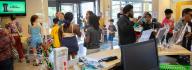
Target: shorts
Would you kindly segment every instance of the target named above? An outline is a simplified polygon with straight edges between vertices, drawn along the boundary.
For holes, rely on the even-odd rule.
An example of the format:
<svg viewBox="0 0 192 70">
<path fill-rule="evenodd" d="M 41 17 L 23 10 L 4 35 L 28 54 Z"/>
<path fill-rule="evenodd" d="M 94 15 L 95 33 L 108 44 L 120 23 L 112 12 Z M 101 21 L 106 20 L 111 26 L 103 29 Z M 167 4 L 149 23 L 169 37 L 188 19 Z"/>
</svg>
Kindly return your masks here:
<svg viewBox="0 0 192 70">
<path fill-rule="evenodd" d="M 113 41 L 114 36 L 113 35 L 109 35 L 108 39 L 109 41 Z"/>
<path fill-rule="evenodd" d="M 41 45 L 43 41 L 42 40 L 41 38 L 32 38 L 31 41 L 31 48 L 36 48 Z"/>
<path fill-rule="evenodd" d="M 104 35 L 104 42 L 107 42 L 107 35 Z"/>
</svg>

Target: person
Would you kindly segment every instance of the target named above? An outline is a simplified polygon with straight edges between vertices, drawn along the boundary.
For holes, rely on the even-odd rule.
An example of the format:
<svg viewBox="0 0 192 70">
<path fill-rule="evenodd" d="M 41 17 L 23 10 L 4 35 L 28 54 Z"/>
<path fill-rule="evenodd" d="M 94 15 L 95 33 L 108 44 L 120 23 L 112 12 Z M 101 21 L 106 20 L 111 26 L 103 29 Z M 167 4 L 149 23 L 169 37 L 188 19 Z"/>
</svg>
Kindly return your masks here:
<svg viewBox="0 0 192 70">
<path fill-rule="evenodd" d="M 113 48 L 113 38 L 115 37 L 115 33 L 117 30 L 114 24 L 113 25 L 114 21 L 115 20 L 111 19 L 109 20 L 110 24 L 108 28 L 109 32 L 109 37 L 108 38 L 111 48 L 112 50 Z"/>
<path fill-rule="evenodd" d="M 158 21 L 156 18 L 152 18 L 153 29 L 154 28 L 157 32 L 159 29 L 160 27 L 161 29 L 161 23 L 159 22 Z"/>
<path fill-rule="evenodd" d="M 61 14 L 61 12 L 60 11 L 56 12 L 55 17 L 55 18 L 59 19 Z"/>
<path fill-rule="evenodd" d="M 76 36 L 77 35 L 79 37 L 81 37 L 81 34 L 79 25 L 72 23 L 72 21 L 74 17 L 72 13 L 71 12 L 67 12 L 64 17 L 65 21 L 64 19 L 64 23 L 59 29 L 59 36 L 60 42 L 62 47 L 66 47 L 68 48 L 69 60 L 71 55 L 73 60 L 77 54 L 77 53 L 79 49 L 78 42 Z"/>
<path fill-rule="evenodd" d="M 61 12 L 59 16 L 59 24 L 58 22 L 59 26 L 63 26 L 62 25 L 64 22 L 64 13 Z"/>
<path fill-rule="evenodd" d="M 103 37 L 105 43 L 106 41 L 107 43 L 107 30 L 106 25 L 103 25 L 102 32 L 104 39 Z"/>
<path fill-rule="evenodd" d="M 22 45 L 20 36 L 21 38 L 22 35 L 22 29 L 21 25 L 18 21 L 15 16 L 11 16 L 11 18 L 10 16 L 11 22 L 6 25 L 6 27 L 10 32 L 11 36 L 13 36 L 16 42 L 14 46 L 16 49 L 19 55 L 19 61 L 22 62 L 23 62 L 25 58 L 23 45 Z"/>
<path fill-rule="evenodd" d="M 84 30 L 86 33 L 88 26 L 89 28 L 89 23 L 88 22 L 89 16 L 93 15 L 94 13 L 92 11 L 88 11 L 87 10 L 85 19 L 83 19 L 84 25 Z"/>
<path fill-rule="evenodd" d="M 169 31 L 166 36 L 166 42 L 168 43 L 170 39 L 173 35 L 174 23 L 173 19 L 171 19 L 171 18 L 173 11 L 170 9 L 166 9 L 164 12 L 166 17 L 163 19 L 162 23 L 162 27 L 166 26 L 167 25 L 168 25 L 170 29 L 169 30 Z"/>
<path fill-rule="evenodd" d="M 99 25 L 101 29 L 103 29 L 105 24 L 105 18 L 104 20 L 103 16 L 101 11 L 99 17 L 98 15 L 99 21 Z"/>
<path fill-rule="evenodd" d="M 183 39 L 181 43 L 183 43 L 181 45 L 188 50 L 191 50 L 192 34 L 191 30 L 192 31 L 191 27 L 192 29 L 192 20 L 191 22 L 192 18 L 192 9 L 188 8 L 185 8 L 182 12 L 182 17 L 175 26 L 174 31 L 176 31 L 176 32 L 183 28 L 184 26 L 185 28 L 185 26 L 188 22 L 188 26 L 184 35 Z M 181 64 L 186 64 L 184 65 L 190 64 L 190 61 L 189 56 L 179 56 L 181 57 L 176 57 L 178 62 Z"/>
<path fill-rule="evenodd" d="M 85 35 L 86 33 L 85 38 L 84 45 L 88 50 L 87 49 L 87 54 L 89 54 L 93 53 L 98 52 L 100 47 L 100 43 L 102 32 L 100 28 L 99 27 L 99 20 L 97 16 L 96 15 L 93 15 L 89 16 L 88 22 L 90 26 L 88 27 L 86 32 Z"/>
<path fill-rule="evenodd" d="M 10 34 L 9 36 L 9 31 L 8 30 L 4 28 L 0 28 L 0 45 L 1 43 L 0 48 L 0 58 L 1 56 L 0 61 L 0 66 L 1 70 L 14 70 L 13 68 L 13 64 L 12 49 L 12 44 L 14 44 L 14 39 Z"/>
<path fill-rule="evenodd" d="M 36 15 L 32 15 L 30 19 L 31 24 L 29 26 L 28 32 L 31 38 L 30 48 L 31 47 L 32 48 L 33 56 L 33 64 L 34 66 L 38 66 L 39 65 L 41 60 L 38 59 L 41 59 L 37 57 L 41 54 L 38 54 L 37 56 L 38 51 L 37 53 L 37 48 L 41 48 L 43 42 L 42 37 L 42 30 L 38 20 L 40 18 Z"/>
<path fill-rule="evenodd" d="M 147 22 L 144 22 L 141 24 L 143 28 L 142 32 L 143 31 L 148 30 L 150 29 L 153 29 L 153 25 L 151 20 L 152 18 L 151 14 L 149 13 L 148 12 L 145 16 L 145 21 Z"/>
<path fill-rule="evenodd" d="M 120 11 L 117 15 L 118 20 L 123 14 L 123 6 L 122 8 L 121 6 Z"/>
<path fill-rule="evenodd" d="M 117 24 L 118 28 L 119 40 L 119 45 L 125 45 L 129 44 L 137 42 L 136 41 L 136 35 L 133 27 L 134 25 L 134 23 L 129 19 L 132 18 L 133 18 L 133 6 L 129 4 L 127 5 L 123 8 L 123 16 L 118 20 Z"/>
<path fill-rule="evenodd" d="M 58 23 L 59 19 L 55 18 L 53 19 L 54 25 L 52 29 L 51 34 L 53 38 L 53 45 L 55 48 L 59 48 L 60 47 L 60 43 L 58 34 L 59 30 L 59 26 Z"/>
<path fill-rule="evenodd" d="M 142 18 L 138 18 L 137 23 L 141 24 L 146 23 L 146 20 L 145 19 L 147 14 L 151 14 L 148 12 L 144 12 L 143 16 L 140 17 Z"/>
</svg>

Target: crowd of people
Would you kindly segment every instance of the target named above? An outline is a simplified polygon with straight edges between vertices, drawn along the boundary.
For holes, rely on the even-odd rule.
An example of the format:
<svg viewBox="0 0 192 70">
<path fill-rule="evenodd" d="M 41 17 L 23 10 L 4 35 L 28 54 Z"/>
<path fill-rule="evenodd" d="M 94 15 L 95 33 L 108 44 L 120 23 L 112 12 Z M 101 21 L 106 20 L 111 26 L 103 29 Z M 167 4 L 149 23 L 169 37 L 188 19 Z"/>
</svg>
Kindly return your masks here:
<svg viewBox="0 0 192 70">
<path fill-rule="evenodd" d="M 188 8 L 185 8 L 182 12 L 182 17 L 178 22 L 176 21 L 172 18 L 172 14 L 174 13 L 171 9 L 167 9 L 164 11 L 165 15 L 165 17 L 162 22 L 163 23 L 159 23 L 156 18 L 153 18 L 151 14 L 149 12 L 145 12 L 143 16 L 139 16 L 138 19 L 134 18 L 133 6 L 131 5 L 127 5 L 123 8 L 121 8 L 121 12 L 119 13 L 118 14 L 118 18 L 117 25 L 118 26 L 114 25 L 114 19 L 109 19 L 108 21 L 109 25 L 104 23 L 103 20 L 104 22 L 102 15 L 98 16 L 94 13 L 91 11 L 87 11 L 85 19 L 83 20 L 84 26 L 83 30 L 81 30 L 79 25 L 78 24 L 73 22 L 74 17 L 73 13 L 69 12 L 64 13 L 60 12 L 56 12 L 56 16 L 53 20 L 54 24 L 52 28 L 51 35 L 53 39 L 53 46 L 56 48 L 62 47 L 66 47 L 68 48 L 69 56 L 69 60 L 71 56 L 73 60 L 77 55 L 78 49 L 79 51 L 78 38 L 84 37 L 84 45 L 87 49 L 87 54 L 89 54 L 94 53 L 99 51 L 102 43 L 109 43 L 109 44 L 112 50 L 113 48 L 113 39 L 115 36 L 117 31 L 118 33 L 119 41 L 119 45 L 125 45 L 133 43 L 136 43 L 138 38 L 136 34 L 135 27 L 141 27 L 143 28 L 141 32 L 151 29 L 155 29 L 157 30 L 165 26 L 169 26 L 170 27 L 169 31 L 166 36 L 166 41 L 168 42 L 171 37 L 173 36 L 173 32 L 178 31 L 183 28 L 186 24 L 188 24 L 188 28 L 185 33 L 185 35 L 182 42 L 182 46 L 188 49 L 189 50 L 191 50 L 192 31 L 191 26 L 192 28 L 192 9 Z M 13 16 L 10 18 L 11 22 L 6 25 L 6 29 L 1 28 L 0 31 L 0 53 L 1 51 L 0 56 L 1 56 L 0 61 L 0 66 L 5 66 L 2 68 L 11 68 L 6 66 L 8 66 L 13 65 L 11 57 L 11 49 L 13 45 L 16 49 L 19 55 L 19 61 L 22 63 L 25 57 L 24 50 L 21 42 L 22 30 L 21 24 L 15 19 L 17 18 Z M 28 28 L 28 32 L 30 36 L 30 47 L 32 48 L 34 65 L 36 66 L 40 63 L 38 59 L 37 50 L 37 48 L 42 47 L 43 42 L 42 29 L 39 20 L 39 16 L 37 15 L 32 15 L 30 19 L 30 23 Z M 7 63 L 5 65 L 5 62 L 9 62 Z"/>
</svg>

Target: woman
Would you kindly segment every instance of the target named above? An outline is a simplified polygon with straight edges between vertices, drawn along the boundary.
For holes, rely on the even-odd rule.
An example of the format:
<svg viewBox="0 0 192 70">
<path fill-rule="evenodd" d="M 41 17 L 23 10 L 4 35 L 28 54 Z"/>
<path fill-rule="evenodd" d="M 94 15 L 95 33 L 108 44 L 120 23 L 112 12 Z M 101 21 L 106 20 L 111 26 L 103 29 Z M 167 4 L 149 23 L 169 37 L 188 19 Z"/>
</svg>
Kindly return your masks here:
<svg viewBox="0 0 192 70">
<path fill-rule="evenodd" d="M 100 47 L 101 33 L 102 32 L 100 28 L 99 27 L 99 20 L 97 16 L 95 15 L 91 15 L 89 18 L 88 22 L 90 26 L 88 27 L 86 32 L 85 43 L 84 44 L 86 48 L 87 46 L 88 51 L 87 49 L 87 54 L 89 54 L 93 53 L 98 52 Z"/>
<path fill-rule="evenodd" d="M 33 17 L 32 15 L 30 20 L 31 24 L 29 27 L 29 33 L 31 36 L 31 45 L 34 57 L 34 61 L 33 59 L 34 63 L 33 65 L 36 66 L 38 66 L 40 62 L 39 62 L 37 54 L 37 49 L 35 48 L 40 48 L 40 45 L 41 47 L 43 40 L 42 42 L 42 37 L 41 33 L 42 35 L 42 30 L 40 25 L 38 21 L 38 17 L 39 18 L 37 15 L 33 15 Z"/>
<path fill-rule="evenodd" d="M 12 22 L 8 23 L 9 24 L 5 27 L 10 31 L 11 37 L 12 35 L 15 41 L 16 42 L 14 46 L 16 49 L 19 55 L 19 61 L 22 62 L 24 61 L 24 50 L 21 42 L 21 38 L 19 38 L 23 35 L 21 35 L 22 33 L 22 29 L 21 25 L 17 20 L 15 16 L 12 16 L 10 17 L 11 21 Z"/>
<path fill-rule="evenodd" d="M 95 14 L 91 11 L 87 11 L 86 14 L 86 16 L 84 20 L 83 19 L 84 25 L 84 30 L 86 33 L 88 26 L 89 28 L 88 20 L 89 16 L 93 15 Z"/>
<path fill-rule="evenodd" d="M 72 13 L 71 12 L 67 12 L 64 17 L 65 21 L 64 19 L 64 25 L 62 25 L 59 29 L 59 37 L 61 45 L 62 46 L 67 47 L 68 48 L 68 52 L 69 56 L 68 55 L 69 59 L 71 55 L 73 60 L 77 54 L 77 52 L 79 49 L 77 40 L 76 35 L 79 37 L 81 36 L 80 28 L 79 25 L 75 24 L 72 23 L 73 17 L 74 17 Z"/>
<path fill-rule="evenodd" d="M 9 31 L 5 29 L 0 27 L 0 58 L 1 56 L 0 61 L 0 66 L 1 70 L 13 70 L 13 61 L 12 57 L 13 59 L 12 54 L 12 50 L 11 52 L 12 48 L 11 44 L 14 44 L 14 39 L 9 35 Z"/>
</svg>

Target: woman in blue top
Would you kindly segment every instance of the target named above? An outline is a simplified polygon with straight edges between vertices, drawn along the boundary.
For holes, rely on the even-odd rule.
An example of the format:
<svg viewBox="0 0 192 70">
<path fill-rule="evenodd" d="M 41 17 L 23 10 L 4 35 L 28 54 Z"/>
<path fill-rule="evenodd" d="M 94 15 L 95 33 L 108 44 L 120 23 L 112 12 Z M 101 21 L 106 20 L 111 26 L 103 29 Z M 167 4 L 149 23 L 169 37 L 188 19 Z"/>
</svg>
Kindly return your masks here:
<svg viewBox="0 0 192 70">
<path fill-rule="evenodd" d="M 39 48 L 42 44 L 41 28 L 39 24 L 38 23 L 38 16 L 37 15 L 33 15 L 33 17 L 32 15 L 30 20 L 31 22 L 31 26 L 29 26 L 29 33 L 31 36 L 31 47 L 33 52 L 34 58 L 34 65 L 37 66 L 39 65 L 39 60 L 37 58 L 37 48 Z"/>
</svg>

